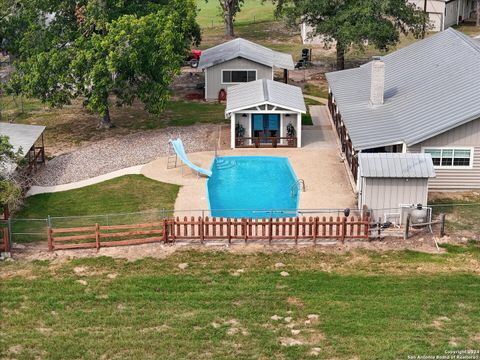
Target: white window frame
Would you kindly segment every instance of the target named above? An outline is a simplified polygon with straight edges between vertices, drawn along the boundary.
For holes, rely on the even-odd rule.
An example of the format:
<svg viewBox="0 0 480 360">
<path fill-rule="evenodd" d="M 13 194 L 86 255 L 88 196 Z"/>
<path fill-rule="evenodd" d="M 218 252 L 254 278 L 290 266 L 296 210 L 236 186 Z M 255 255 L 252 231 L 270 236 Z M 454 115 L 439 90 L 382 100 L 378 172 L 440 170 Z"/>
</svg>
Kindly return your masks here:
<svg viewBox="0 0 480 360">
<path fill-rule="evenodd" d="M 233 85 L 246 83 L 248 82 L 224 82 L 224 72 L 228 71 L 232 72 L 233 71 L 244 71 L 249 72 L 247 71 L 254 72 L 255 72 L 255 79 L 251 81 L 255 81 L 258 80 L 258 73 L 256 69 L 222 69 L 221 72 L 221 84 L 224 85 Z"/>
<path fill-rule="evenodd" d="M 459 150 L 470 151 L 470 165 L 468 166 L 442 165 L 434 165 L 435 170 L 436 169 L 471 169 L 473 168 L 474 154 L 474 148 L 472 147 L 454 147 L 456 146 L 451 147 L 445 146 L 447 147 L 435 146 L 425 146 L 427 147 L 422 147 L 422 152 L 425 153 L 427 149 L 428 150 L 450 150 L 454 151 L 455 150 Z M 442 161 L 442 156 L 440 162 L 441 163 Z"/>
</svg>

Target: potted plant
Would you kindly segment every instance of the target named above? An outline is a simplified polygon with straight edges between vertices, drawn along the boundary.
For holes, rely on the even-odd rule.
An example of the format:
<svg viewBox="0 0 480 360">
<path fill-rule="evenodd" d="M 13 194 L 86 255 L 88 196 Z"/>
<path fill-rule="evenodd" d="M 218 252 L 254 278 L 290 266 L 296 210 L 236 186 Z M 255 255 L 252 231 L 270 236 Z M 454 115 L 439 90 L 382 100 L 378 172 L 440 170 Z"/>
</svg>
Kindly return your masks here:
<svg viewBox="0 0 480 360">
<path fill-rule="evenodd" d="M 236 146 L 240 146 L 244 145 L 244 141 L 245 129 L 242 124 L 238 123 L 236 123 L 235 130 L 235 136 Z"/>
<path fill-rule="evenodd" d="M 286 129 L 287 133 L 287 143 L 289 147 L 293 147 L 295 144 L 295 138 L 296 132 L 295 128 L 291 122 L 287 125 Z"/>
</svg>

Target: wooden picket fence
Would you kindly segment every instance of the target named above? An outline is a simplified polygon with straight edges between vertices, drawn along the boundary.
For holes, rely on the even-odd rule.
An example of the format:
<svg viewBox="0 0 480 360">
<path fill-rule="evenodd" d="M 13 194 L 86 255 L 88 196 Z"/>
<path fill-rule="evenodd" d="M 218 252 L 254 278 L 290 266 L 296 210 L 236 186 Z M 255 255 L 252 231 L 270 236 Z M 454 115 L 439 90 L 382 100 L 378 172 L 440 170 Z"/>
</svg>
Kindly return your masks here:
<svg viewBox="0 0 480 360">
<path fill-rule="evenodd" d="M 88 248 L 97 248 L 115 246 L 143 244 L 156 242 L 171 243 L 178 241 L 193 241 L 197 240 L 202 244 L 207 241 L 225 241 L 230 244 L 239 242 L 258 241 L 266 241 L 270 244 L 284 240 L 298 244 L 299 240 L 304 241 L 311 241 L 315 244 L 320 241 L 327 240 L 335 240 L 339 241 L 369 239 L 369 218 L 356 217 L 347 217 L 308 217 L 258 219 L 246 218 L 215 218 L 203 217 L 166 218 L 160 222 L 139 224 L 102 226 L 98 224 L 88 227 L 60 228 L 48 228 L 48 242 L 49 250 Z"/>
</svg>

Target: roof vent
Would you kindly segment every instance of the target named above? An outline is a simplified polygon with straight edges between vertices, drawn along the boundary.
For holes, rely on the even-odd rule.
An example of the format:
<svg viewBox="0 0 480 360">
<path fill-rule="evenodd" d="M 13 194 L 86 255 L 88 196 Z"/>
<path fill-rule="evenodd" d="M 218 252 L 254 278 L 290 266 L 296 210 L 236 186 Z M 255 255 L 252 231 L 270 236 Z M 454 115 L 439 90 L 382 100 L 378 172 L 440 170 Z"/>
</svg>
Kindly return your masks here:
<svg viewBox="0 0 480 360">
<path fill-rule="evenodd" d="M 384 103 L 385 74 L 385 65 L 380 56 L 375 56 L 377 57 L 373 57 L 371 73 L 371 82 L 370 101 L 373 106 L 380 105 Z"/>
</svg>

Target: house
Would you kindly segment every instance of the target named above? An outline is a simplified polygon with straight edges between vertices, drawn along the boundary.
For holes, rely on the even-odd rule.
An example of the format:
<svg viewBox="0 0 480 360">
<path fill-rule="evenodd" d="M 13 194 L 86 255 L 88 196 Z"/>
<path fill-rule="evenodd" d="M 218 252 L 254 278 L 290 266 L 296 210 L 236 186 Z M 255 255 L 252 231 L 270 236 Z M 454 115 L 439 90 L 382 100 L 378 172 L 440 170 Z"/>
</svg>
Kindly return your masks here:
<svg viewBox="0 0 480 360">
<path fill-rule="evenodd" d="M 342 150 L 353 180 L 358 183 L 358 153 L 430 153 L 436 173 L 436 178 L 429 181 L 429 189 L 439 191 L 480 189 L 480 80 L 480 43 L 451 28 L 385 56 L 374 60 L 360 67 L 326 74 L 329 85 L 329 108 Z"/>
<path fill-rule="evenodd" d="M 475 9 L 475 0 L 427 0 L 427 12 L 429 16 L 430 24 L 430 30 L 435 32 L 442 31 L 454 25 L 457 25 L 465 20 L 470 18 Z M 315 28 L 305 23 L 301 23 L 300 28 L 303 44 L 323 44 L 323 37 L 320 35 L 314 35 Z M 408 0 L 408 2 L 415 5 L 420 9 L 424 10 L 425 6 L 425 0 Z"/>
<path fill-rule="evenodd" d="M 454 25 L 457 25 L 465 20 L 470 18 L 474 10 L 474 6 L 475 0 L 427 0 L 427 11 L 431 25 L 431 31 L 442 31 Z M 425 7 L 425 0 L 408 0 L 408 2 L 414 4 L 419 8 L 423 10 Z"/>
<path fill-rule="evenodd" d="M 258 80 L 234 86 L 230 88 L 226 106 L 226 118 L 230 118 L 231 124 L 231 148 L 246 147 L 301 147 L 302 141 L 302 114 L 306 113 L 306 108 L 301 88 L 267 79 Z"/>
<path fill-rule="evenodd" d="M 205 100 L 217 100 L 221 95 L 221 91 L 225 96 L 231 86 L 247 82 L 263 79 L 274 80 L 274 68 L 284 69 L 284 81 L 287 82 L 288 76 L 288 70 L 294 70 L 294 65 L 293 60 L 291 55 L 275 51 L 241 38 L 232 40 L 203 51 L 199 61 L 199 68 L 204 70 L 205 76 Z"/>
<path fill-rule="evenodd" d="M 435 177 L 435 171 L 432 161 L 431 154 L 425 153 L 359 153 L 359 183 L 358 208 L 362 209 L 366 206 L 375 220 L 381 218 L 383 222 L 392 221 L 402 223 L 405 218 L 404 213 L 411 209 L 412 205 L 421 204 L 426 205 L 428 200 L 428 180 Z"/>
</svg>

